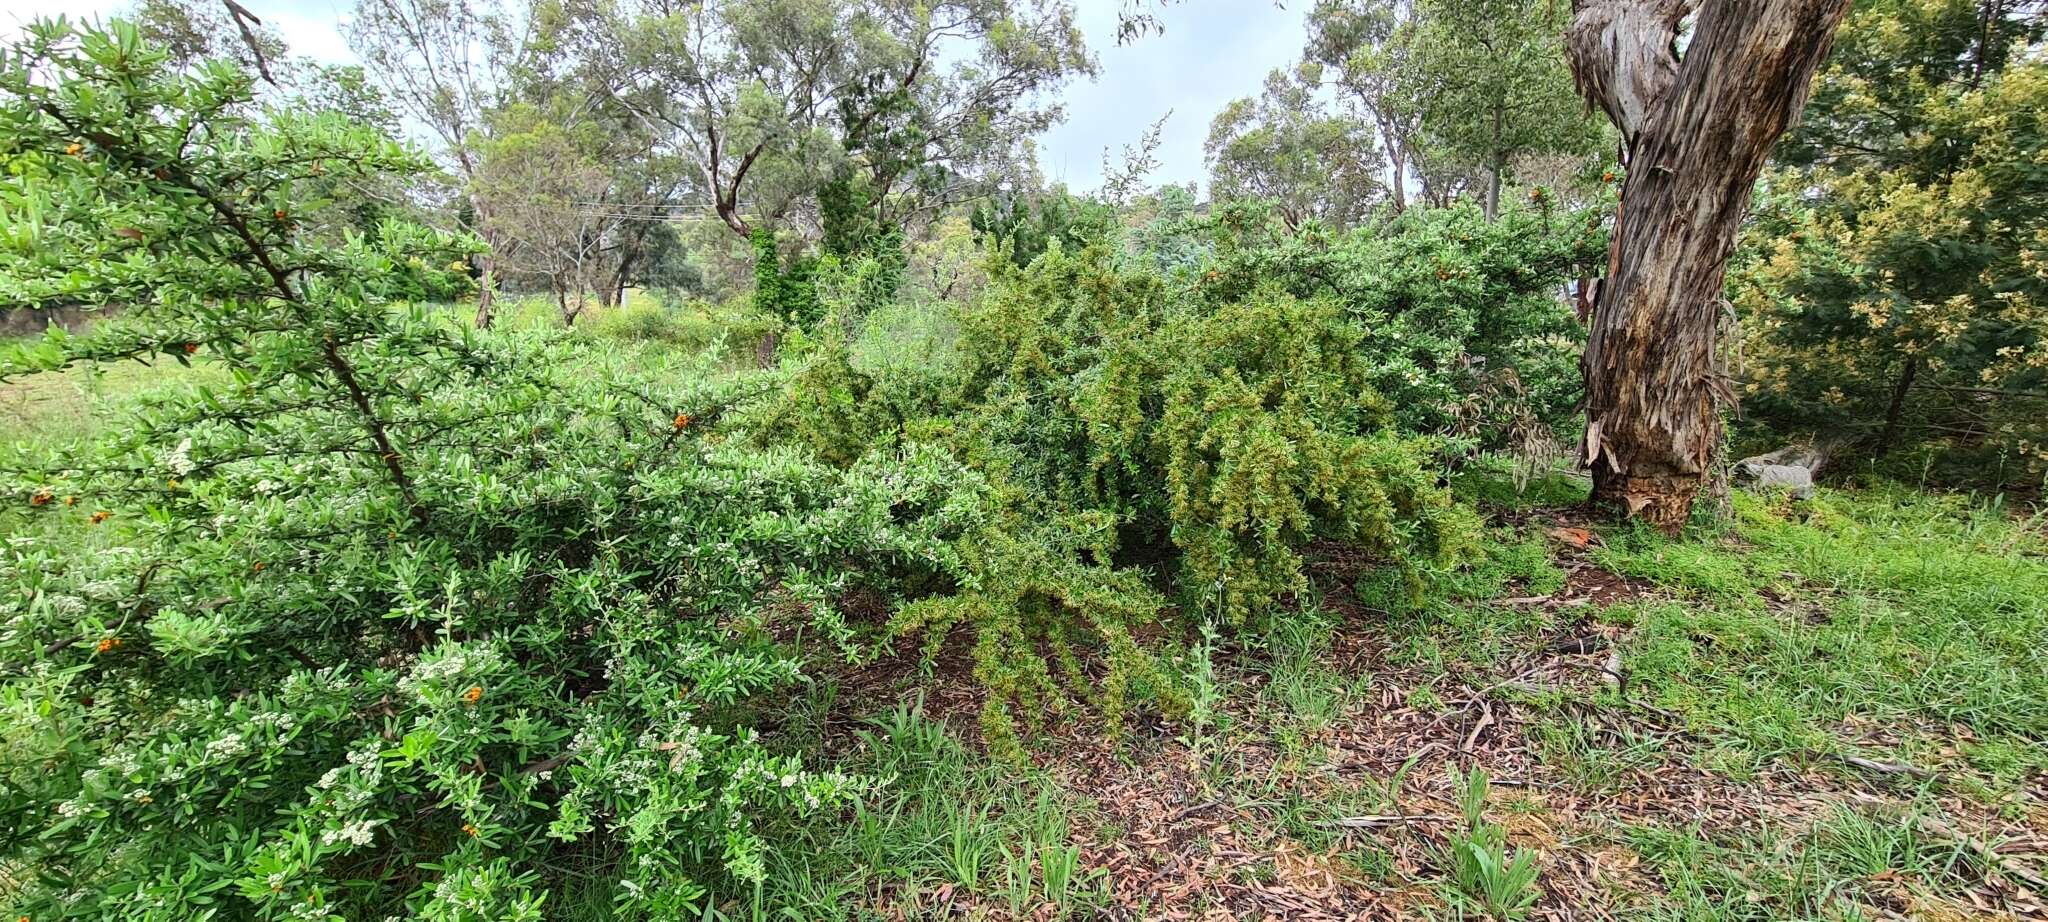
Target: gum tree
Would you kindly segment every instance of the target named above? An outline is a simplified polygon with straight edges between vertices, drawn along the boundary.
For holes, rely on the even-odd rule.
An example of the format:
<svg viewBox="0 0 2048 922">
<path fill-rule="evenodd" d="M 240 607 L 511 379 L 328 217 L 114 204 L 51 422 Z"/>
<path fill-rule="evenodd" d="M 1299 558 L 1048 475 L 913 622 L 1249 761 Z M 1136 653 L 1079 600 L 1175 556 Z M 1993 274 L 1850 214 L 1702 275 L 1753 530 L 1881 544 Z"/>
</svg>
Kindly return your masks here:
<svg viewBox="0 0 2048 922">
<path fill-rule="evenodd" d="M 1583 363 L 1586 385 L 1585 459 L 1594 475 L 1593 501 L 1669 531 L 1683 525 L 1720 444 L 1720 410 L 1734 395 L 1716 359 L 1717 327 L 1725 311 L 1722 289 L 1725 270 L 1750 202 L 1751 190 L 1776 141 L 1793 122 L 1851 0 L 1576 0 L 1566 46 L 1577 85 L 1588 101 L 1603 110 L 1623 136 L 1627 165 L 1608 278 L 1600 288 Z M 1693 21 L 1682 55 L 1678 36 Z"/>
</svg>

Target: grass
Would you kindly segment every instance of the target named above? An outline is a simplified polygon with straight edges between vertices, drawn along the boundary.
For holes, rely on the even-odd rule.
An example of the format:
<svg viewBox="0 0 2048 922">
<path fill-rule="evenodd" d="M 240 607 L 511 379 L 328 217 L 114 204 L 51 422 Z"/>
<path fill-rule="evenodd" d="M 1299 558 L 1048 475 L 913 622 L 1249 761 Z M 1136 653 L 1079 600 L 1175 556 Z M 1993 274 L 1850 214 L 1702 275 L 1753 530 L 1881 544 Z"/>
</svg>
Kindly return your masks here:
<svg viewBox="0 0 2048 922">
<path fill-rule="evenodd" d="M 1927 768 L 1973 767 L 2007 790 L 2048 765 L 2048 655 L 2048 568 L 2041 520 L 1994 505 L 1887 490 L 1860 494 L 1825 492 L 1796 509 L 1776 500 L 1739 496 L 1732 537 L 1675 541 L 1644 535 L 1624 535 L 1598 558 L 1616 572 L 1650 581 L 1678 598 L 1642 604 L 1620 614 L 1636 627 L 1626 656 L 1634 674 L 1663 706 L 1682 711 L 1700 728 L 1741 742 L 1766 758 L 1858 751 L 1867 756 L 1924 761 Z"/>
<path fill-rule="evenodd" d="M 965 744 L 959 734 L 912 702 L 899 704 L 865 721 L 855 733 L 856 748 L 840 763 L 845 770 L 886 781 L 879 791 L 855 809 L 847 824 L 795 825 L 781 831 L 759 907 L 772 917 L 811 920 L 863 918 L 859 906 L 886 918 L 891 908 L 914 917 L 943 914 L 949 906 L 966 912 L 1003 910 L 1015 919 L 1049 905 L 1055 918 L 1088 917 L 1104 900 L 1098 874 L 1084 867 L 1071 820 L 1091 809 L 1086 799 L 1028 768 L 993 764 Z"/>
<path fill-rule="evenodd" d="M 135 362 L 78 365 L 64 371 L 23 376 L 0 384 L 0 443 L 31 443 L 33 448 L 44 449 L 73 445 L 99 432 L 109 414 L 118 413 L 122 400 L 176 382 L 196 380 L 210 376 L 203 359 L 192 366 L 181 366 L 169 360 L 146 366 Z"/>
</svg>

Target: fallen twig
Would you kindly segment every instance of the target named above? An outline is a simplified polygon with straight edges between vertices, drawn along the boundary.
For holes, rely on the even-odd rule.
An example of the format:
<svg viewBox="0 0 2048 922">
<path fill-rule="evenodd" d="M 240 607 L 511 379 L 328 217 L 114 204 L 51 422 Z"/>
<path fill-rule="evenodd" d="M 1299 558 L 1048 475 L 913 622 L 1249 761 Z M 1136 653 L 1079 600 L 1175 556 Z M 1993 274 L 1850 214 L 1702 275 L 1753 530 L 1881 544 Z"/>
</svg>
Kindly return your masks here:
<svg viewBox="0 0 2048 922">
<path fill-rule="evenodd" d="M 1415 823 L 1435 823 L 1452 821 L 1451 817 L 1441 815 L 1407 814 L 1392 814 L 1388 815 L 1365 815 L 1345 817 L 1325 821 L 1324 825 L 1346 828 L 1362 828 L 1367 829 Z"/>
<path fill-rule="evenodd" d="M 1838 759 L 1848 765 L 1878 774 L 1891 775 L 1904 775 L 1924 780 L 1939 777 L 1937 772 L 1905 763 L 1897 762 L 1888 762 L 1841 754 Z"/>
<path fill-rule="evenodd" d="M 1481 714 L 1465 738 L 1459 749 L 1461 753 L 1470 754 L 1481 732 L 1496 722 L 1495 716 L 1488 700 L 1484 695 L 1478 699 L 1481 706 Z"/>
</svg>

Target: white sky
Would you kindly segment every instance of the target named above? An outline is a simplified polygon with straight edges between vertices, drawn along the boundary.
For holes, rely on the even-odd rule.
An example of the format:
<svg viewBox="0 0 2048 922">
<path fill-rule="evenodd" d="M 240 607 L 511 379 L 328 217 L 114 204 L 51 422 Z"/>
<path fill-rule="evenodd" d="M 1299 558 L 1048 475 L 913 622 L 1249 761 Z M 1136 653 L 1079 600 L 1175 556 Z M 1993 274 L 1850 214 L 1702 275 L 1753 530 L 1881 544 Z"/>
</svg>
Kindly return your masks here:
<svg viewBox="0 0 2048 922">
<path fill-rule="evenodd" d="M 1104 149 L 1116 159 L 1153 121 L 1171 110 L 1157 154 L 1162 166 L 1150 179 L 1157 183 L 1183 183 L 1205 179 L 1202 148 L 1210 120 L 1232 98 L 1256 94 L 1267 71 L 1293 63 L 1305 38 L 1302 23 L 1310 0 L 1287 0 L 1283 9 L 1271 0 L 1188 0 L 1151 9 L 1165 29 L 1121 48 L 1115 44 L 1116 16 L 1121 0 L 1074 0 L 1081 28 L 1099 59 L 1100 73 L 1096 80 L 1071 83 L 1061 95 L 1068 118 L 1039 139 L 1039 161 L 1046 178 L 1083 192 L 1099 185 Z M 282 34 L 293 52 L 330 63 L 354 60 L 336 25 L 355 0 L 243 0 L 245 6 Z M 16 34 L 21 23 L 40 16 L 102 17 L 130 5 L 129 0 L 6 0 L 0 15 L 0 39 Z"/>
</svg>

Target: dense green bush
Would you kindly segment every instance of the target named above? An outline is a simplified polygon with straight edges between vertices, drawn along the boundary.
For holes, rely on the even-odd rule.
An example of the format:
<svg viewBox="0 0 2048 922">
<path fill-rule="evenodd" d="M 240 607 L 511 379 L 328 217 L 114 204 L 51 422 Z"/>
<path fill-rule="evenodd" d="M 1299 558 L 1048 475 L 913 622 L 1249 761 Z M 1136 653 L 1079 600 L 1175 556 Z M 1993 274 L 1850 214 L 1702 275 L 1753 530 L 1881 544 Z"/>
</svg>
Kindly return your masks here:
<svg viewBox="0 0 2048 922">
<path fill-rule="evenodd" d="M 781 328 L 780 320 L 753 311 L 745 299 L 738 298 L 720 302 L 657 293 L 632 296 L 624 305 L 596 312 L 588 326 L 597 335 L 623 340 L 671 346 L 691 354 L 708 350 L 729 357 L 751 357 L 760 343 Z"/>
<path fill-rule="evenodd" d="M 1370 383 L 1375 367 L 1363 327 L 1329 299 L 1304 300 L 1273 287 L 1251 290 L 1234 302 L 1175 295 L 1166 279 L 1144 269 L 1118 269 L 1107 245 L 1070 253 L 1054 247 L 1026 269 L 996 269 L 990 294 L 963 317 L 963 395 L 976 463 L 1023 494 L 1114 516 L 1132 554 L 1163 545 L 1178 551 L 1177 576 L 1184 593 L 1218 598 L 1229 616 L 1238 620 L 1303 587 L 1298 550 L 1313 537 L 1329 537 L 1366 545 L 1416 574 L 1457 564 L 1467 547 L 1470 519 L 1441 492 L 1426 460 L 1428 445 L 1396 432 L 1390 407 Z"/>
<path fill-rule="evenodd" d="M 1443 432 L 1458 426 L 1458 408 L 1472 395 L 1512 374 L 1523 397 L 1515 407 L 1552 427 L 1568 425 L 1581 391 L 1577 363 L 1585 331 L 1561 298 L 1566 281 L 1603 272 L 1608 238 L 1600 211 L 1556 212 L 1544 206 L 1509 209 L 1493 222 L 1472 206 L 1413 210 L 1349 232 L 1334 234 L 1314 229 L 1290 234 L 1261 207 L 1238 203 L 1193 229 L 1211 242 L 1215 258 L 1198 277 L 1197 294 L 1211 303 L 1230 303 L 1260 289 L 1279 289 L 1297 297 L 1332 300 L 1357 323 L 1371 385 L 1392 404 L 1398 425 L 1413 432 Z M 1467 426 L 1468 431 L 1505 432 L 1507 425 Z M 1512 447 L 1493 440 L 1487 448 Z"/>
<path fill-rule="evenodd" d="M 79 362 L 171 358 L 217 366 L 220 382 L 164 390 L 100 442 L 39 461 L 6 483 L 19 522 L 0 557 L 0 852 L 10 913 L 35 918 L 540 918 L 546 897 L 572 885 L 638 918 L 696 915 L 710 890 L 732 894 L 763 875 L 761 818 L 832 809 L 866 782 L 780 754 L 757 731 L 763 692 L 797 682 L 806 655 L 859 658 L 868 651 L 837 602 L 849 592 L 946 589 L 966 573 L 955 542 L 983 526 L 980 479 L 934 450 L 874 453 L 842 471 L 788 450 L 760 451 L 719 440 L 715 418 L 762 387 L 752 376 L 698 386 L 702 369 L 671 368 L 571 333 L 476 334 L 394 300 L 423 292 L 435 265 L 455 277 L 468 241 L 399 228 L 373 239 L 306 233 L 291 188 L 299 175 L 384 177 L 424 169 L 424 160 L 342 120 L 254 111 L 249 78 L 227 66 L 180 74 L 118 22 L 105 34 L 38 25 L 0 61 L 7 236 L 0 272 L 9 299 L 128 303 L 130 310 L 78 340 L 59 336 L 8 356 L 0 374 L 17 375 Z"/>
<path fill-rule="evenodd" d="M 1234 206 L 1208 218 L 1167 212 L 1129 238 L 1098 228 L 1073 247 L 1056 235 L 1028 261 L 1003 243 L 988 248 L 986 289 L 961 303 L 944 329 L 958 339 L 912 363 L 869 360 L 842 342 L 863 318 L 901 314 L 880 292 L 840 282 L 841 268 L 810 277 L 829 305 L 818 339 L 793 352 L 777 397 L 745 414 L 742 426 L 765 444 L 792 444 L 836 467 L 907 444 L 939 444 L 989 480 L 1003 524 L 962 543 L 971 578 L 960 593 L 919 601 L 896 618 L 897 630 L 939 636 L 964 623 L 976 634 L 976 672 L 992 693 L 983 721 L 990 740 L 1013 752 L 1019 723 L 1034 724 L 1061 692 L 1102 705 L 1113 728 L 1127 705 L 1145 700 L 1174 711 L 1183 697 L 1137 638 L 1171 602 L 1239 624 L 1306 590 L 1303 551 L 1320 538 L 1377 552 L 1392 583 L 1411 596 L 1472 558 L 1477 520 L 1443 488 L 1441 454 L 1455 443 L 1473 447 L 1516 425 L 1543 433 L 1569 420 L 1576 394 L 1577 322 L 1557 297 L 1564 279 L 1599 258 L 1604 239 L 1595 215 L 1515 211 L 1496 225 L 1467 209 L 1402 219 L 1353 235 L 1286 231 L 1257 206 Z M 1469 395 L 1483 383 L 1515 391 L 1473 414 Z"/>
<path fill-rule="evenodd" d="M 1745 412 L 1779 439 L 1816 437 L 1843 445 L 1842 455 L 1876 458 L 1904 446 L 1925 446 L 1930 452 L 1892 469 L 1896 474 L 1923 479 L 1922 463 L 1939 464 L 1938 480 L 1994 488 L 2040 486 L 2048 467 L 2048 263 L 2041 248 L 2048 232 L 2048 121 L 2048 64 L 2034 56 L 1978 81 L 1924 79 L 1929 95 L 1897 157 L 1939 154 L 1939 163 L 1779 174 L 1760 201 L 1759 215 L 1731 267 L 1729 294 L 1743 321 L 1742 383 Z"/>
</svg>

